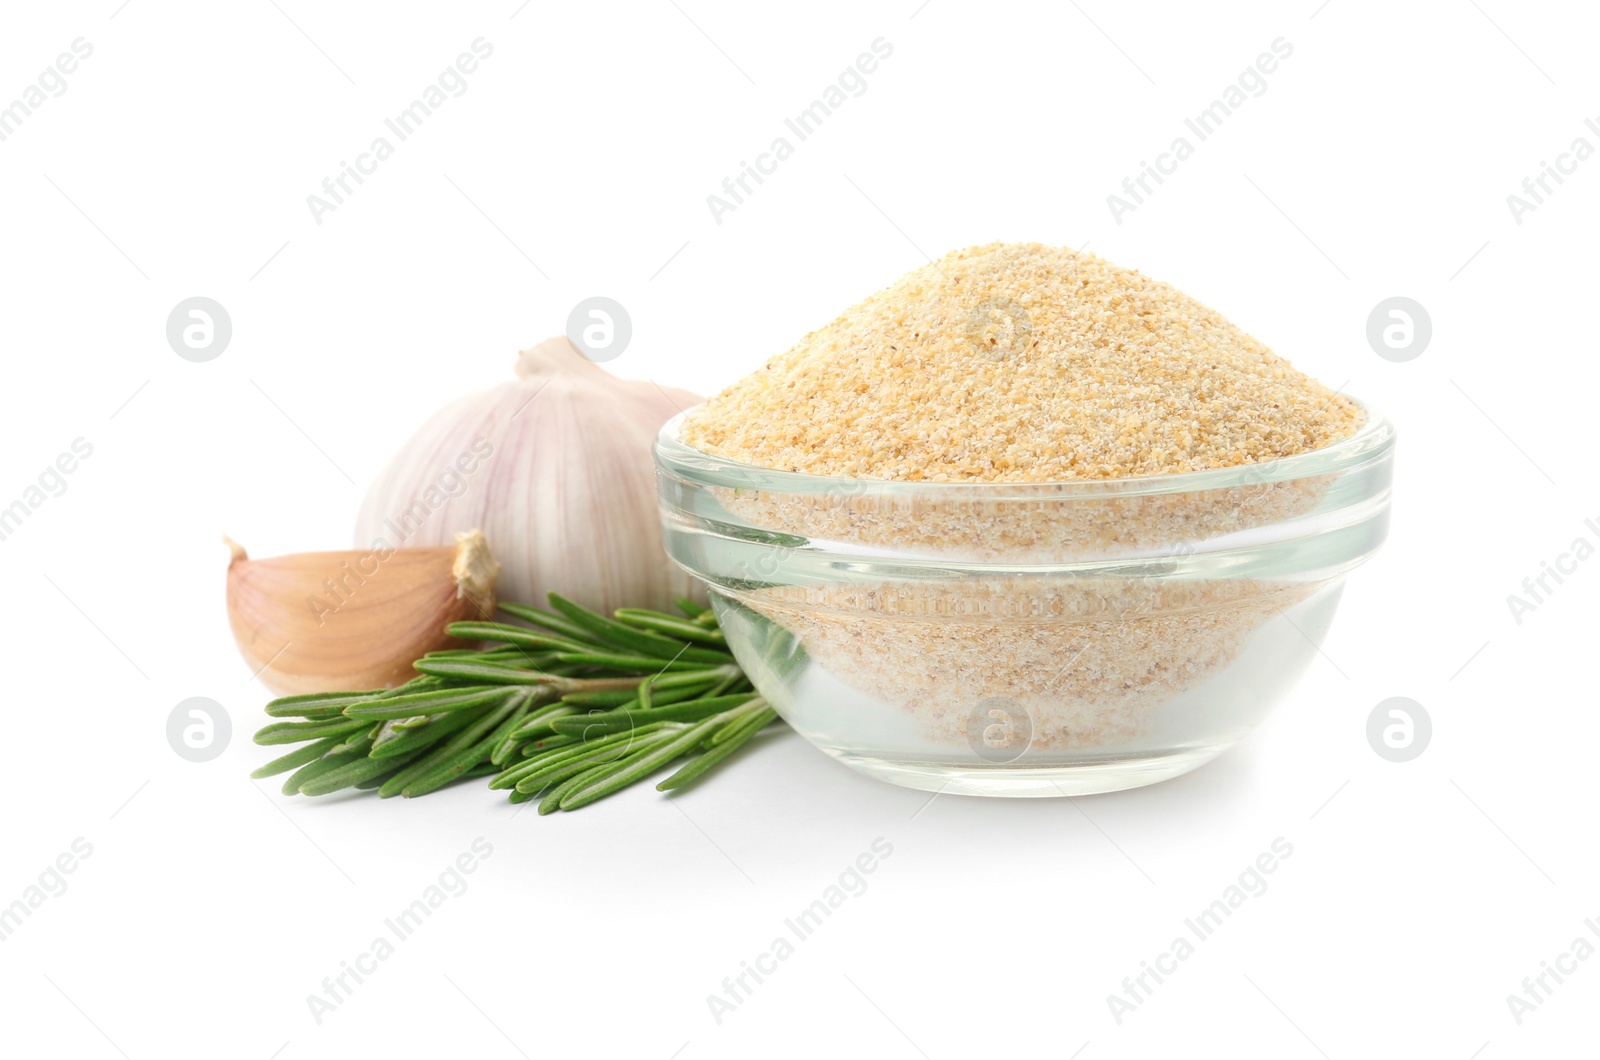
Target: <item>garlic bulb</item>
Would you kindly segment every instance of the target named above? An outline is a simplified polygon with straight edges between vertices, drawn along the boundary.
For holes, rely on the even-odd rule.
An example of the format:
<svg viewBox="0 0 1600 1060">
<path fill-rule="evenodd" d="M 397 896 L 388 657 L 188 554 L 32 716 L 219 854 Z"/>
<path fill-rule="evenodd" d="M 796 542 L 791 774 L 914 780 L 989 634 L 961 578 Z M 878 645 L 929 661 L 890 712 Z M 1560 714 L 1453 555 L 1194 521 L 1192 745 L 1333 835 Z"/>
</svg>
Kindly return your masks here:
<svg viewBox="0 0 1600 1060">
<path fill-rule="evenodd" d="M 543 606 L 551 589 L 605 615 L 620 607 L 669 608 L 674 597 L 703 598 L 689 576 L 668 559 L 662 546 L 651 449 L 658 430 L 667 419 L 701 399 L 687 392 L 616 378 L 574 349 L 563 335 L 523 351 L 516 366 L 518 379 L 458 400 L 436 413 L 403 447 L 368 492 L 357 519 L 356 546 L 412 547 L 447 543 L 456 531 L 481 527 L 503 568 L 498 591 L 504 600 Z"/>
<path fill-rule="evenodd" d="M 411 663 L 431 650 L 462 646 L 445 631 L 450 622 L 493 618 L 496 606 L 494 587 L 498 567 L 480 532 L 457 533 L 450 547 L 393 549 L 385 546 L 363 551 L 303 553 L 253 561 L 235 541 L 227 540 L 233 555 L 227 573 L 227 600 L 230 623 L 241 652 L 266 687 L 282 695 L 344 690 L 394 687 L 416 676 Z"/>
</svg>

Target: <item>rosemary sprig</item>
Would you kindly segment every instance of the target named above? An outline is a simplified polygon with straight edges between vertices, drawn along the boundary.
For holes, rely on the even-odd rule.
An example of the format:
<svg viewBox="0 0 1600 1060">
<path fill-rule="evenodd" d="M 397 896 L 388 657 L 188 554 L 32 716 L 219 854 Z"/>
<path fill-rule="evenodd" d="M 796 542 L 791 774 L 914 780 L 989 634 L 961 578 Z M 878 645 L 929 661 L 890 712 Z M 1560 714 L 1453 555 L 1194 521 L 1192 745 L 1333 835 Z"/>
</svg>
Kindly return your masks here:
<svg viewBox="0 0 1600 1060">
<path fill-rule="evenodd" d="M 322 795 L 349 788 L 377 791 L 380 797 L 417 797 L 467 777 L 491 776 L 490 789 L 507 790 L 513 803 L 539 799 L 539 813 L 580 808 L 637 783 L 670 763 L 689 759 L 656 787 L 664 792 L 693 782 L 733 754 L 778 717 L 733 660 L 713 612 L 684 599 L 677 602 L 681 616 L 641 609 L 621 609 L 610 619 L 552 593 L 549 610 L 504 603 L 503 613 L 528 625 L 484 621 L 458 622 L 449 627 L 451 635 L 490 646 L 435 651 L 414 663 L 418 676 L 395 689 L 291 696 L 272 701 L 265 710 L 275 720 L 256 733 L 257 744 L 306 743 L 254 771 L 256 779 L 286 773 L 285 794 Z"/>
</svg>

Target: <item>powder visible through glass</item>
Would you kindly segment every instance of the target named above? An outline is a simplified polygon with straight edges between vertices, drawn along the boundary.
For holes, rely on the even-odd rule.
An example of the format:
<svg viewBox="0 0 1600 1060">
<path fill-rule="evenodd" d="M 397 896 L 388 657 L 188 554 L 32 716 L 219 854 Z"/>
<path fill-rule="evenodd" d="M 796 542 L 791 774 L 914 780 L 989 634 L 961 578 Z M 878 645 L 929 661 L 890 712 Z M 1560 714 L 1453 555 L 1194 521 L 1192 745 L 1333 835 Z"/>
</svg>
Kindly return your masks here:
<svg viewBox="0 0 1600 1060">
<path fill-rule="evenodd" d="M 1361 407 L 1305 375 L 1209 308 L 1167 285 L 1068 248 L 998 243 L 953 252 L 868 298 L 706 403 L 683 426 L 684 443 L 715 455 L 765 468 L 840 478 L 928 483 L 1081 483 L 1259 465 L 1315 450 L 1355 434 L 1365 420 Z M 1157 707 L 1230 665 L 1263 624 L 1316 594 L 1321 582 L 1266 583 L 1246 578 L 1120 579 L 1096 575 L 1038 583 L 1007 577 L 792 585 L 754 584 L 735 593 L 742 602 L 799 637 L 809 656 L 833 676 L 918 720 L 931 740 L 959 743 L 970 710 L 989 696 L 1009 697 L 1028 709 L 1035 748 L 1109 747 L 1138 736 Z M 1184 553 L 1189 543 L 1294 518 L 1317 507 L 1326 483 L 1315 477 L 1283 482 L 1263 480 L 1221 489 L 1058 502 L 1043 493 L 1035 506 L 972 498 L 893 503 L 847 485 L 830 495 L 744 490 L 719 493 L 722 503 L 755 526 L 823 541 L 986 560 L 1044 563 L 1130 552 Z"/>
</svg>

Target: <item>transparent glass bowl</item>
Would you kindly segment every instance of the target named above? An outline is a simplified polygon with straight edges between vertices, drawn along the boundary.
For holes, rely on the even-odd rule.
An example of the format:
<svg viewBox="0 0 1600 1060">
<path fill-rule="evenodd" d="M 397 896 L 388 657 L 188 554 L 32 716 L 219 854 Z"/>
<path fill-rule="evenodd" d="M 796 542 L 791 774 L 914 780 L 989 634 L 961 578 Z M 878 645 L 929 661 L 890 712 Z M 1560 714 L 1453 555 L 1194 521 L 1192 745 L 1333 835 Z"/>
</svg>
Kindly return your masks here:
<svg viewBox="0 0 1600 1060">
<path fill-rule="evenodd" d="M 761 693 L 796 731 L 841 762 L 880 779 L 915 788 L 976 795 L 1047 796 L 1087 794 L 1141 786 L 1188 772 L 1236 744 L 1291 687 L 1321 646 L 1348 573 L 1373 554 L 1386 537 L 1395 433 L 1390 422 L 1370 410 L 1359 433 L 1323 449 L 1267 463 L 1197 473 L 1049 484 L 943 484 L 829 477 L 764 469 L 707 454 L 679 440 L 686 413 L 664 425 L 655 448 L 665 547 L 672 558 L 706 585 L 730 647 Z"/>
</svg>

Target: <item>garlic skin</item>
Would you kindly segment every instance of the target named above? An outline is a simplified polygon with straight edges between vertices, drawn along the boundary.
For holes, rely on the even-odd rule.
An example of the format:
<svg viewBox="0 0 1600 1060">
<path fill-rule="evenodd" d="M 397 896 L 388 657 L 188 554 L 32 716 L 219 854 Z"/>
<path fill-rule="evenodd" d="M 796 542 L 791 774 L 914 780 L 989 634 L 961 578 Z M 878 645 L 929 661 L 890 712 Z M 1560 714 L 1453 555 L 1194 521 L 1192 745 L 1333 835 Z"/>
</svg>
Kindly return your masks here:
<svg viewBox="0 0 1600 1060">
<path fill-rule="evenodd" d="M 429 651 L 463 645 L 445 631 L 451 622 L 493 619 L 496 606 L 494 585 L 499 568 L 480 531 L 457 534 L 454 546 L 303 553 L 252 561 L 242 546 L 225 538 L 233 554 L 227 573 L 227 600 L 230 623 L 242 655 L 267 688 L 281 695 L 393 687 L 417 676 L 411 663 Z"/>
<path fill-rule="evenodd" d="M 522 352 L 516 366 L 517 379 L 453 402 L 431 417 L 404 445 L 369 490 L 357 517 L 356 546 L 418 547 L 446 543 L 456 531 L 481 527 L 503 567 L 498 593 L 509 601 L 544 607 L 552 590 L 605 615 L 624 607 L 670 609 L 676 597 L 705 598 L 695 581 L 667 558 L 661 541 L 652 446 L 662 423 L 702 399 L 686 391 L 615 378 L 558 335 Z"/>
</svg>

